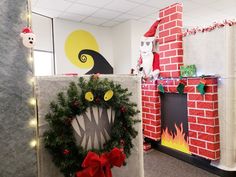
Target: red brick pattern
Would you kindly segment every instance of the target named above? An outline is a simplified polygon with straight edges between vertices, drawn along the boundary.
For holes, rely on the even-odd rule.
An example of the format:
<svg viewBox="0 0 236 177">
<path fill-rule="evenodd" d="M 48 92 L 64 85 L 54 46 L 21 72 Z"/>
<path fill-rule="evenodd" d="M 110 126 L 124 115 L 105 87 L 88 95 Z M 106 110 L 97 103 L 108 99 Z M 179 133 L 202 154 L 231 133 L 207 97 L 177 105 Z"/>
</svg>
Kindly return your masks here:
<svg viewBox="0 0 236 177">
<path fill-rule="evenodd" d="M 161 22 L 159 26 L 159 43 L 160 65 L 160 69 L 161 67 L 160 76 L 163 77 L 179 77 L 180 75 L 180 66 L 183 65 L 183 47 L 182 42 L 183 44 L 181 32 L 182 34 L 182 4 L 177 3 L 165 8 L 161 10 L 159 15 L 161 19 Z"/>
<path fill-rule="evenodd" d="M 160 98 L 159 93 L 157 89 L 156 82 L 148 82 L 142 85 L 142 104 L 143 130 L 144 136 L 150 138 L 154 140 L 160 140 L 161 134 L 161 129 L 160 110 Z"/>
<path fill-rule="evenodd" d="M 161 22 L 159 26 L 159 43 L 160 65 L 160 75 L 163 79 L 152 82 L 147 82 L 142 85 L 142 100 L 143 128 L 144 136 L 156 140 L 160 140 L 161 136 L 161 104 L 160 95 L 157 88 L 160 83 L 164 86 L 165 93 L 177 93 L 177 87 L 179 83 L 180 68 L 183 64 L 183 44 L 181 32 L 182 30 L 182 4 L 177 3 L 160 10 L 159 18 L 161 18 Z M 218 105 L 217 82 L 217 77 L 206 78 L 206 95 L 201 95 L 196 88 L 202 78 L 183 78 L 186 85 L 184 91 L 187 95 L 188 122 L 189 138 L 189 147 L 191 153 L 211 160 L 216 160 L 220 158 L 219 122 L 218 115 Z"/>
<path fill-rule="evenodd" d="M 199 94 L 197 90 L 193 91 L 194 90 L 188 91 L 188 105 L 192 105 L 188 107 L 189 125 L 189 131 L 194 132 L 194 134 L 189 134 L 189 146 L 195 151 L 190 151 L 194 154 L 211 160 L 216 160 L 220 158 L 220 150 L 219 129 L 218 106 L 217 82 L 217 81 L 217 78 L 210 78 L 206 80 L 206 94 L 202 96 Z M 191 85 L 195 86 L 201 81 L 198 79 L 188 79 L 187 83 L 189 87 Z"/>
<path fill-rule="evenodd" d="M 188 122 L 189 134 L 189 144 L 191 153 L 202 157 L 208 159 L 212 160 L 216 160 L 220 158 L 220 149 L 219 130 L 218 107 L 217 80 L 217 78 L 213 77 L 211 78 L 206 78 L 206 94 L 202 95 L 197 91 L 196 87 L 200 82 L 201 78 L 185 78 L 183 79 L 186 84 L 184 91 L 187 95 Z M 160 96 L 157 88 L 159 84 L 162 84 L 166 93 L 178 93 L 176 88 L 177 88 L 179 81 L 178 79 L 171 79 L 165 78 L 154 82 L 150 82 L 143 84 L 142 105 L 143 103 L 143 122 L 144 136 L 150 138 L 154 140 L 159 140 L 161 135 L 161 119 Z"/>
</svg>

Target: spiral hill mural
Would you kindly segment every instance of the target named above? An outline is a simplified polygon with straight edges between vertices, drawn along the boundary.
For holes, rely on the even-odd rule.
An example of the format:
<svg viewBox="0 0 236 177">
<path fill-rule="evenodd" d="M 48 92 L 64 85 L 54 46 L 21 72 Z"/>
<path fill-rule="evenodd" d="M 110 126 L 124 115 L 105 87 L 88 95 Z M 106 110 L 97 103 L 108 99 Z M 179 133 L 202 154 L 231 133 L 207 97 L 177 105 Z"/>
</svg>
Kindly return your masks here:
<svg viewBox="0 0 236 177">
<path fill-rule="evenodd" d="M 103 56 L 99 51 L 99 47 L 97 42 L 95 38 L 92 34 L 87 31 L 83 30 L 77 30 L 72 32 L 68 35 L 68 36 L 65 42 L 64 48 L 67 59 L 74 65 L 79 68 L 89 70 L 84 74 L 94 74 L 98 73 L 105 74 L 111 74 L 113 73 L 113 69 L 112 67 Z"/>
</svg>

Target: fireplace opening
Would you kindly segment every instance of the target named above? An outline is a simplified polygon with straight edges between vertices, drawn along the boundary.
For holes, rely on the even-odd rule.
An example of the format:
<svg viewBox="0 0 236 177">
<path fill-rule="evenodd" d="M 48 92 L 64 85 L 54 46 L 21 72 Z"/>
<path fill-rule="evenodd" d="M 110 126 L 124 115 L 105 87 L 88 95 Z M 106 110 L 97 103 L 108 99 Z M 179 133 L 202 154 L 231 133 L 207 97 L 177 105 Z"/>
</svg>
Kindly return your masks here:
<svg viewBox="0 0 236 177">
<path fill-rule="evenodd" d="M 185 153 L 190 154 L 188 142 L 188 122 L 187 101 L 187 94 L 165 93 L 161 95 L 161 128 L 162 132 L 161 139 L 161 144 L 164 146 L 180 151 Z"/>
</svg>

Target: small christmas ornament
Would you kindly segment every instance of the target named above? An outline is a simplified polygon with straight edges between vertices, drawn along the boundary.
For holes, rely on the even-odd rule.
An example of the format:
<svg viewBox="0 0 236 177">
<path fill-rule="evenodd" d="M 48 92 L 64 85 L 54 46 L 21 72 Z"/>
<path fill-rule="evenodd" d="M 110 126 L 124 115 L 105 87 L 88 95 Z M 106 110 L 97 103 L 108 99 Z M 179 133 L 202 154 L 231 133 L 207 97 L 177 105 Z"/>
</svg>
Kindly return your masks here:
<svg viewBox="0 0 236 177">
<path fill-rule="evenodd" d="M 74 100 L 72 103 L 73 108 L 77 108 L 81 105 L 80 104 L 78 100 Z"/>
<path fill-rule="evenodd" d="M 87 92 L 85 95 L 85 99 L 90 102 L 92 102 L 94 100 L 94 96 L 92 92 Z"/>
<path fill-rule="evenodd" d="M 201 79 L 199 84 L 197 85 L 197 89 L 201 94 L 202 95 L 206 94 L 205 93 L 206 80 L 205 79 Z"/>
<path fill-rule="evenodd" d="M 93 79 L 98 79 L 100 77 L 100 73 L 97 73 L 93 75 Z"/>
<path fill-rule="evenodd" d="M 100 99 L 97 97 L 95 100 L 95 101 L 97 104 L 100 103 Z"/>
<path fill-rule="evenodd" d="M 65 123 L 66 125 L 70 125 L 73 119 L 69 117 L 65 119 Z"/>
<path fill-rule="evenodd" d="M 126 109 L 123 105 L 120 109 L 121 112 L 124 113 L 126 112 Z"/>
<path fill-rule="evenodd" d="M 33 48 L 35 46 L 36 38 L 35 34 L 32 32 L 31 28 L 27 27 L 23 28 L 23 29 L 20 35 L 22 38 L 23 45 L 28 48 Z"/>
<path fill-rule="evenodd" d="M 180 80 L 180 81 L 177 87 L 177 90 L 179 94 L 183 94 L 184 92 L 185 85 L 186 85 L 184 81 Z"/>
<path fill-rule="evenodd" d="M 121 146 L 124 146 L 125 143 L 123 139 L 121 139 L 120 142 Z"/>
<path fill-rule="evenodd" d="M 165 93 L 164 88 L 162 84 L 160 84 L 158 85 L 158 89 L 161 93 Z"/>
<path fill-rule="evenodd" d="M 66 155 L 70 154 L 70 150 L 66 149 L 63 151 L 64 156 L 65 155 Z"/>
<path fill-rule="evenodd" d="M 108 90 L 105 94 L 104 96 L 104 100 L 107 101 L 108 101 L 112 98 L 114 93 L 113 92 L 112 90 Z"/>
</svg>

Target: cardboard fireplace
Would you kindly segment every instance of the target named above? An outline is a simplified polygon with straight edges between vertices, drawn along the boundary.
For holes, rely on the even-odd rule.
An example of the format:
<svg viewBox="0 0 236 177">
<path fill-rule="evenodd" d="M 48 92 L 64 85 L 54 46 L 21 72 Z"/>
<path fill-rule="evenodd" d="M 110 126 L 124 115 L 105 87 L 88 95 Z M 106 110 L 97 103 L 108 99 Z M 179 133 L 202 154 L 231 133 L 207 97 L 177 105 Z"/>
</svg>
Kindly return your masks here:
<svg viewBox="0 0 236 177">
<path fill-rule="evenodd" d="M 183 62 L 182 17 L 182 4 L 174 4 L 161 10 L 159 16 L 161 19 L 159 26 L 159 44 L 160 66 L 160 77 L 156 80 L 143 83 L 142 88 L 142 99 L 143 123 L 144 137 L 146 137 L 156 141 L 160 139 L 162 145 L 178 150 L 188 154 L 192 154 L 211 160 L 216 160 L 220 158 L 220 139 L 218 111 L 218 78 L 214 76 L 202 77 L 185 77 L 180 80 L 180 66 L 183 66 Z M 197 87 L 202 83 L 205 88 L 205 93 L 200 93 Z M 181 95 L 177 89 L 177 88 L 181 83 L 183 87 Z"/>
</svg>

